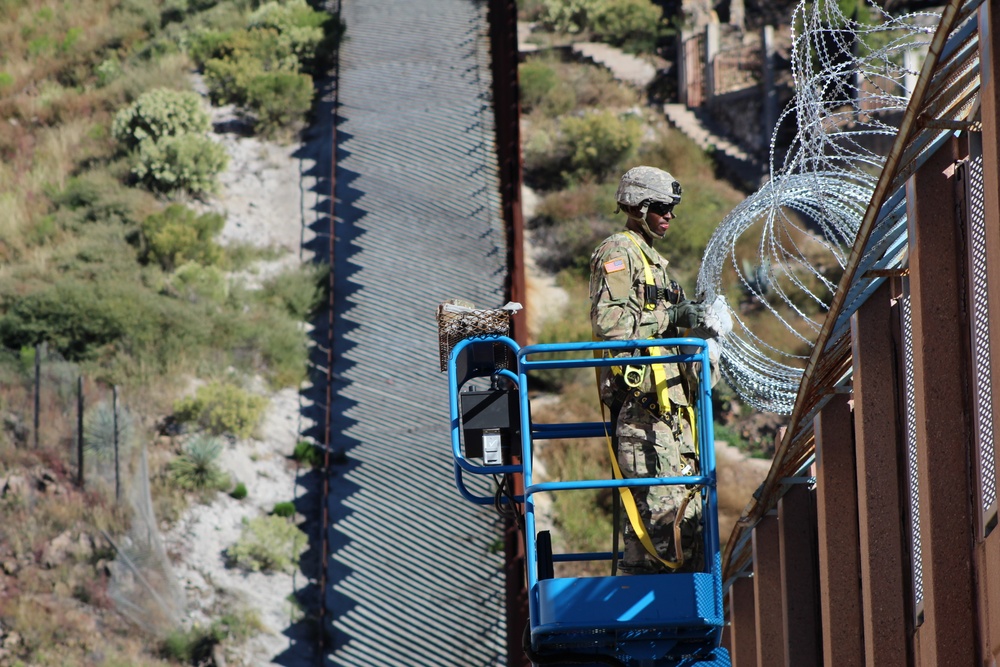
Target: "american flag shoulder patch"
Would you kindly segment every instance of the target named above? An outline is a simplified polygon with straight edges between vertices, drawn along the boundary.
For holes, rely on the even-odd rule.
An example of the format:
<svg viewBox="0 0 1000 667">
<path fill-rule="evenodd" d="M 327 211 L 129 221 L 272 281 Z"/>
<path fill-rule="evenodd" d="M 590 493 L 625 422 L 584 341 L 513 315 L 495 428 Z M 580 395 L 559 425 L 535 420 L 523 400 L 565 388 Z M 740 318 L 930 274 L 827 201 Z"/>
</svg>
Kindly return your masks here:
<svg viewBox="0 0 1000 667">
<path fill-rule="evenodd" d="M 616 258 L 604 263 L 604 267 L 606 274 L 614 273 L 615 272 L 625 270 L 626 266 L 624 258 Z"/>
</svg>

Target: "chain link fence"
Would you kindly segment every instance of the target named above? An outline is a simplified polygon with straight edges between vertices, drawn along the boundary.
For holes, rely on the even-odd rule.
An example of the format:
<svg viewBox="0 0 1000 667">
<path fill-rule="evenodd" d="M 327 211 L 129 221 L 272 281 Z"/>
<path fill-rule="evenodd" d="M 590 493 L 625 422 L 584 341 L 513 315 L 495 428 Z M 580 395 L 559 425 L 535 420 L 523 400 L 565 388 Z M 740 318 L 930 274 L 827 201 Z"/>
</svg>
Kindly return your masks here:
<svg viewBox="0 0 1000 667">
<path fill-rule="evenodd" d="M 122 534 L 100 533 L 117 554 L 110 566 L 108 594 L 122 615 L 153 634 L 164 634 L 178 625 L 184 609 L 183 593 L 171 569 L 154 514 L 144 432 L 135 414 L 128 407 L 127 394 L 118 387 L 85 377 L 78 366 L 42 345 L 4 354 L 5 376 L 0 383 L 0 412 L 4 434 L 17 448 L 34 450 L 47 467 L 73 481 L 79 489 L 115 505 L 127 520 Z"/>
</svg>

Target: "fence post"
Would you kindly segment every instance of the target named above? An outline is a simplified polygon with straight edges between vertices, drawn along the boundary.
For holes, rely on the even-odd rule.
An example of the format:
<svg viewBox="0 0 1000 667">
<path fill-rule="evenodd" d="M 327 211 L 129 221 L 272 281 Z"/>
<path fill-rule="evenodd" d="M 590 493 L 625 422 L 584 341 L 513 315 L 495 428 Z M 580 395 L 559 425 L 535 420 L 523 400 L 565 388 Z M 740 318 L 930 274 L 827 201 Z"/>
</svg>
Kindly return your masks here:
<svg viewBox="0 0 1000 667">
<path fill-rule="evenodd" d="M 35 348 L 34 371 L 34 405 L 33 426 L 34 448 L 38 450 L 39 446 L 40 410 L 40 378 L 41 362 L 42 344 L 36 344 Z"/>
<path fill-rule="evenodd" d="M 691 37 L 690 31 L 681 28 L 678 38 L 677 47 L 677 66 L 676 68 L 678 76 L 678 103 L 688 106 L 688 75 L 687 68 L 691 66 L 687 61 L 687 42 Z"/>
<path fill-rule="evenodd" d="M 78 377 L 78 415 L 77 424 L 78 432 L 77 447 L 78 469 L 78 486 L 82 489 L 85 483 L 84 468 L 84 378 L 82 375 Z"/>
<path fill-rule="evenodd" d="M 704 94 L 704 99 L 711 103 L 716 93 L 716 79 L 715 62 L 720 46 L 720 23 L 710 23 L 705 26 L 705 52 L 706 82 Z"/>
<path fill-rule="evenodd" d="M 121 490 L 120 485 L 119 443 L 118 406 L 118 389 L 117 385 L 113 385 L 113 429 L 114 433 L 113 437 L 114 449 L 115 477 L 115 493 L 116 501 L 120 501 Z"/>
<path fill-rule="evenodd" d="M 775 53 L 774 38 L 774 27 L 766 24 L 761 31 L 763 101 L 762 108 L 762 137 L 765 150 L 769 149 L 777 120 L 778 116 L 777 93 L 775 85 L 774 57 Z"/>
</svg>

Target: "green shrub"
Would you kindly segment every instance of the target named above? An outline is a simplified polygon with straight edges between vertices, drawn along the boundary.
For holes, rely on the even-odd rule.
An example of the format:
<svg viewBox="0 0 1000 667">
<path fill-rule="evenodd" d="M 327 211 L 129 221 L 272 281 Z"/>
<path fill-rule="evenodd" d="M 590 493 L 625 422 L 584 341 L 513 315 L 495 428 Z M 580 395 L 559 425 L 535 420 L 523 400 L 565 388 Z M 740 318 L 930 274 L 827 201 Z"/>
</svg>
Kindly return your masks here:
<svg viewBox="0 0 1000 667">
<path fill-rule="evenodd" d="M 217 461 L 222 451 L 222 442 L 216 438 L 199 433 L 187 445 L 183 454 L 169 464 L 170 475 L 173 482 L 182 488 L 194 491 L 201 491 L 220 490 L 229 484 L 229 476 L 218 467 Z"/>
<path fill-rule="evenodd" d="M 9 73 L 0 71 L 0 90 L 7 88 L 13 85 L 14 81 L 14 77 Z"/>
<path fill-rule="evenodd" d="M 584 32 L 589 33 L 592 38 L 628 48 L 635 51 L 651 51 L 655 47 L 657 38 L 663 33 L 662 9 L 650 0 L 545 0 L 541 17 L 542 23 L 551 29 L 572 34 Z"/>
<path fill-rule="evenodd" d="M 323 463 L 323 452 L 319 447 L 308 441 L 301 441 L 296 444 L 293 455 L 293 458 L 300 463 L 315 468 L 321 467 Z"/>
<path fill-rule="evenodd" d="M 239 481 L 229 495 L 233 498 L 237 500 L 242 500 L 246 498 L 248 494 L 247 488 L 244 483 L 240 482 Z"/>
<path fill-rule="evenodd" d="M 133 104 L 117 113 L 112 124 L 112 136 L 130 150 L 150 141 L 156 142 L 167 137 L 174 137 L 189 133 L 204 133 L 210 129 L 210 118 L 203 108 L 200 97 L 193 92 L 159 88 L 143 94 Z"/>
<path fill-rule="evenodd" d="M 209 341 L 211 321 L 174 300 L 157 294 L 134 280 L 121 279 L 81 280 L 72 275 L 53 285 L 49 285 L 23 295 L 15 293 L 4 299 L 4 313 L 0 318 L 0 340 L 5 346 L 17 349 L 45 341 L 69 360 L 88 360 L 117 351 L 137 355 L 146 355 L 145 363 L 163 368 L 182 356 L 203 348 Z"/>
<path fill-rule="evenodd" d="M 205 265 L 213 265 L 219 262 L 223 255 L 222 249 L 214 241 L 214 237 L 222 230 L 226 219 L 218 213 L 206 213 L 199 215 L 188 207 L 178 204 L 172 204 L 160 212 L 150 215 L 142 222 L 141 227 L 147 258 L 157 262 L 168 272 L 184 262 L 195 262 Z"/>
<path fill-rule="evenodd" d="M 558 77 L 554 69 L 544 63 L 536 61 L 529 61 L 519 65 L 518 71 L 520 91 L 520 99 L 523 111 L 528 112 L 542 103 L 558 85 Z"/>
<path fill-rule="evenodd" d="M 588 18 L 589 27 L 598 40 L 624 47 L 628 50 L 639 52 L 649 52 L 654 50 L 658 38 L 663 30 L 662 9 L 648 0 L 613 0 L 615 1 L 598 3 Z"/>
<path fill-rule="evenodd" d="M 170 282 L 181 298 L 191 302 L 204 301 L 215 304 L 222 304 L 226 299 L 229 293 L 229 285 L 225 273 L 215 266 L 206 266 L 193 262 L 189 262 L 178 267 L 171 278 Z"/>
<path fill-rule="evenodd" d="M 607 111 L 588 113 L 581 117 L 571 117 L 564 119 L 561 125 L 562 139 L 569 148 L 569 161 L 573 175 L 577 177 L 586 177 L 590 176 L 601 178 L 616 171 L 619 165 L 631 157 L 637 148 L 643 129 L 643 123 L 639 118 L 630 115 L 624 118 Z"/>
<path fill-rule="evenodd" d="M 307 537 L 298 527 L 279 516 L 265 516 L 255 518 L 245 522 L 242 534 L 238 541 L 227 549 L 227 556 L 233 565 L 249 571 L 291 571 L 298 564 L 298 560 L 306 545 Z"/>
<path fill-rule="evenodd" d="M 305 265 L 295 269 L 284 272 L 266 281 L 256 295 L 261 301 L 287 312 L 293 319 L 301 321 L 309 320 L 320 306 L 326 303 L 329 280 L 329 265 Z"/>
<path fill-rule="evenodd" d="M 263 72 L 263 68 L 260 62 L 253 58 L 236 59 L 232 58 L 215 58 L 206 62 L 204 68 L 205 81 L 214 104 L 245 104 L 247 82 L 252 78 Z"/>
<path fill-rule="evenodd" d="M 106 223 L 116 225 L 130 225 L 137 222 L 141 211 L 145 210 L 149 203 L 146 199 L 149 195 L 133 188 L 128 188 L 110 174 L 102 171 L 90 171 L 68 180 L 63 190 L 51 194 L 52 202 L 60 209 L 66 209 L 55 214 L 58 221 L 64 226 L 75 228 L 88 223 Z"/>
<path fill-rule="evenodd" d="M 174 408 L 175 416 L 179 421 L 197 423 L 210 432 L 217 435 L 228 433 L 240 438 L 247 438 L 253 434 L 267 404 L 267 399 L 254 395 L 234 385 L 221 382 L 212 382 L 198 388 L 194 397 L 183 398 L 176 403 Z"/>
<path fill-rule="evenodd" d="M 271 135 L 283 128 L 287 128 L 301 119 L 311 109 L 313 94 L 313 82 L 309 75 L 280 71 L 262 73 L 253 77 L 248 81 L 246 89 L 246 105 L 256 115 L 255 129 L 265 135 Z"/>
<path fill-rule="evenodd" d="M 271 514 L 279 517 L 286 518 L 294 516 L 296 510 L 293 502 L 283 501 L 275 504 L 272 510 Z"/>
<path fill-rule="evenodd" d="M 268 2 L 252 13 L 248 21 L 248 29 L 273 29 L 282 37 L 282 41 L 287 44 L 290 51 L 302 62 L 312 57 L 324 36 L 323 28 L 329 19 L 329 14 L 315 10 L 307 4 L 306 0 L 288 0 L 284 3 Z"/>
<path fill-rule="evenodd" d="M 228 166 L 228 156 L 224 147 L 205 136 L 190 134 L 164 137 L 158 141 L 145 141 L 139 146 L 132 171 L 139 181 L 154 191 L 167 193 L 183 190 L 193 194 L 213 192 L 217 186 L 216 177 Z"/>
</svg>

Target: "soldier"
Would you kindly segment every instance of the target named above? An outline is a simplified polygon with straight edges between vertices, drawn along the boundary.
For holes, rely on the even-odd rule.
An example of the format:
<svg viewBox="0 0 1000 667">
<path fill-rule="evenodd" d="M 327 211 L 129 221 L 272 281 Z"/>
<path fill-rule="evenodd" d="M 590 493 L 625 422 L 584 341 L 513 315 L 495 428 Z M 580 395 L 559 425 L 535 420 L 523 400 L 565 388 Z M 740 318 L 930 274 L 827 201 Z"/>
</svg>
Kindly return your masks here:
<svg viewBox="0 0 1000 667">
<path fill-rule="evenodd" d="M 652 246 L 654 240 L 663 238 L 675 218 L 674 207 L 681 202 L 682 187 L 668 172 L 644 165 L 630 170 L 622 177 L 616 196 L 619 209 L 628 216 L 625 230 L 609 237 L 598 246 L 591 258 L 591 323 L 597 340 L 619 340 L 661 338 L 703 334 L 707 338 L 718 332 L 706 326 L 706 315 L 718 327 L 714 311 L 685 299 L 683 290 L 668 277 L 668 263 Z M 616 424 L 617 460 L 624 478 L 678 476 L 698 473 L 697 453 L 693 436 L 693 409 L 697 375 L 688 365 L 660 364 L 603 368 L 600 381 L 602 401 L 612 408 L 612 423 Z M 623 518 L 624 556 L 618 568 L 624 574 L 703 570 L 700 497 L 696 494 L 685 502 L 688 491 L 682 486 L 656 486 L 625 489 L 633 495 L 640 520 L 644 523 L 656 555 L 644 547 L 628 514 Z M 674 545 L 674 521 L 679 512 L 682 550 Z M 640 388 L 642 397 L 637 399 L 631 389 Z M 713 347 L 714 362 L 719 348 Z"/>
</svg>

